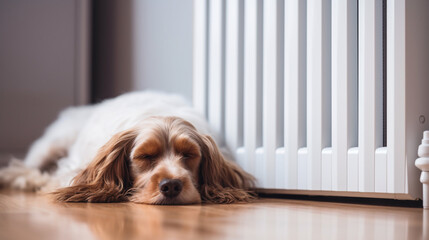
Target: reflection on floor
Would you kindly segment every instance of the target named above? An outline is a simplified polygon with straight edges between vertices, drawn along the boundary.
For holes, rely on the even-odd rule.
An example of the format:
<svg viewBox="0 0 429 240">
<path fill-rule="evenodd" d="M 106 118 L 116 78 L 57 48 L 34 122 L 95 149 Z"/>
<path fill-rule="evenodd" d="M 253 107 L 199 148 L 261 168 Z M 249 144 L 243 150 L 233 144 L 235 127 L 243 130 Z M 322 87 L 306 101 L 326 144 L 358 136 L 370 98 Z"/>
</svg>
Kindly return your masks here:
<svg viewBox="0 0 429 240">
<path fill-rule="evenodd" d="M 79 203 L 60 203 L 51 201 L 47 196 L 30 193 L 0 191 L 0 239 L 163 239 L 350 239 L 429 239 L 429 211 L 418 208 L 409 208 L 374 206 L 291 200 L 271 199 L 261 199 L 249 204 L 215 205 L 160 206 L 126 203 L 95 204 Z"/>
</svg>

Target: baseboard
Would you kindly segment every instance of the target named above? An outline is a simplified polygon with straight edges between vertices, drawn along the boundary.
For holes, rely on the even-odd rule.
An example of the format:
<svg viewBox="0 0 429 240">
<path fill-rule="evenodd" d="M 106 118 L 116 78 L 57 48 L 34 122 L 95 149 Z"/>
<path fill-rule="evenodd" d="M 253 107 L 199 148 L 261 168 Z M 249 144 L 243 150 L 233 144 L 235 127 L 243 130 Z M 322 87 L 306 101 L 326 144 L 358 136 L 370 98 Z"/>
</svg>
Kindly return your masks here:
<svg viewBox="0 0 429 240">
<path fill-rule="evenodd" d="M 259 197 L 264 198 L 275 198 L 293 200 L 311 201 L 322 202 L 329 202 L 351 204 L 362 204 L 367 205 L 386 206 L 405 207 L 418 208 L 422 208 L 423 204 L 422 200 L 402 200 L 379 198 L 375 198 L 353 197 L 331 196 L 302 195 L 286 194 L 280 194 L 258 193 Z"/>
<path fill-rule="evenodd" d="M 296 190 L 274 189 L 256 189 L 256 193 L 267 194 L 275 194 L 296 195 L 319 196 L 342 197 L 368 198 L 386 199 L 405 200 L 414 200 L 412 201 L 419 200 L 412 197 L 411 195 L 407 194 L 384 193 L 368 192 L 356 192 L 334 191 L 324 191 L 302 190 Z"/>
</svg>

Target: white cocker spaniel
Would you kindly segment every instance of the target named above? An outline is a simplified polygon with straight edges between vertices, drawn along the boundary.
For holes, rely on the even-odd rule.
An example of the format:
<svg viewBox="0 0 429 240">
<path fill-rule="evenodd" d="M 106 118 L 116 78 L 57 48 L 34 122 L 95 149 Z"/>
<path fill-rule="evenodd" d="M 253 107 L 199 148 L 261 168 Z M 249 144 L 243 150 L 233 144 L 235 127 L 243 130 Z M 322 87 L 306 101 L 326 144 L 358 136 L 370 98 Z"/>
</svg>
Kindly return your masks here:
<svg viewBox="0 0 429 240">
<path fill-rule="evenodd" d="M 0 182 L 1 186 L 29 190 L 43 190 L 51 192 L 57 200 L 69 202 L 113 202 L 128 201 L 151 204 L 188 204 L 204 202 L 221 203 L 230 203 L 250 200 L 255 196 L 250 189 L 254 186 L 254 178 L 232 162 L 225 159 L 212 137 L 206 120 L 186 103 L 184 99 L 175 95 L 150 92 L 133 92 L 90 106 L 73 107 L 63 111 L 55 122 L 48 127 L 42 137 L 33 143 L 24 161 L 12 161 L 9 166 L 0 170 Z"/>
</svg>

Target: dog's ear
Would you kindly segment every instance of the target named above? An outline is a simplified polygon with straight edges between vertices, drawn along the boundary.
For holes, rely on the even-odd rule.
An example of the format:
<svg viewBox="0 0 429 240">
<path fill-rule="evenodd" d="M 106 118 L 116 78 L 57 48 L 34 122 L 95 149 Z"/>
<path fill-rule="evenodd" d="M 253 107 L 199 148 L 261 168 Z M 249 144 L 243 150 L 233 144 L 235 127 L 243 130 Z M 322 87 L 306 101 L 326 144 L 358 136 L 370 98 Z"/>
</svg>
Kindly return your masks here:
<svg viewBox="0 0 429 240">
<path fill-rule="evenodd" d="M 249 201 L 255 198 L 253 192 L 249 191 L 249 189 L 254 187 L 254 177 L 244 171 L 233 162 L 225 160 L 219 149 L 213 139 L 209 136 L 202 136 L 201 153 L 202 151 L 202 160 L 200 166 L 199 189 L 203 201 L 215 203 L 232 203 L 242 201 Z"/>
<path fill-rule="evenodd" d="M 58 201 L 75 202 L 118 202 L 127 200 L 127 191 L 132 187 L 133 181 L 130 168 L 129 154 L 134 144 L 134 141 L 137 134 L 135 130 L 128 130 L 115 135 L 99 150 L 97 155 L 87 168 L 80 173 L 74 178 L 71 186 L 60 189 L 53 193 Z"/>
</svg>

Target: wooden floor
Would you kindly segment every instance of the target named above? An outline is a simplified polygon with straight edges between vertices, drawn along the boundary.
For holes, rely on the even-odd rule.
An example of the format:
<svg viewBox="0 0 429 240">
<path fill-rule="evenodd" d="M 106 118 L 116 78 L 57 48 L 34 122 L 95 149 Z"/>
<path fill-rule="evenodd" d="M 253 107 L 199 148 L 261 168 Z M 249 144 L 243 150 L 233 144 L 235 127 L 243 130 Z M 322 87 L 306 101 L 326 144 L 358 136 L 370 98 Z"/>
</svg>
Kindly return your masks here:
<svg viewBox="0 0 429 240">
<path fill-rule="evenodd" d="M 156 206 L 127 203 L 110 204 L 62 203 L 53 202 L 45 196 L 35 194 L 5 191 L 0 191 L 0 239 L 78 239 L 82 240 L 91 239 L 429 239 L 429 211 L 417 208 L 407 208 L 374 206 L 291 200 L 271 199 L 261 199 L 249 204 L 169 206 Z"/>
</svg>

